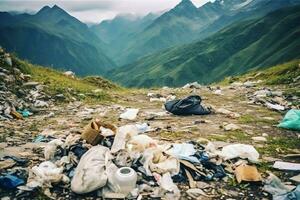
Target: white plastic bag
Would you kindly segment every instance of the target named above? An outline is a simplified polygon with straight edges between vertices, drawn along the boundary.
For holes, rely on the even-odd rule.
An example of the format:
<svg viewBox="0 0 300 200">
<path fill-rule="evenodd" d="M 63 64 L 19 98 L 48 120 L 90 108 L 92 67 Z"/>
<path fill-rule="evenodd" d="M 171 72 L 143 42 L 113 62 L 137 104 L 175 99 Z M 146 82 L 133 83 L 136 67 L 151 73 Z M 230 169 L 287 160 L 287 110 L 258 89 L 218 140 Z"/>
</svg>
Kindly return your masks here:
<svg viewBox="0 0 300 200">
<path fill-rule="evenodd" d="M 108 178 L 106 168 L 110 165 L 112 157 L 108 148 L 103 146 L 94 146 L 82 156 L 80 161 L 75 171 L 74 177 L 71 182 L 71 187 L 72 191 L 78 194 L 82 194 L 91 192 L 102 187 L 106 185 Z"/>
<path fill-rule="evenodd" d="M 126 143 L 131 137 L 137 135 L 139 132 L 138 127 L 137 129 L 136 125 L 124 125 L 126 126 L 122 126 L 117 129 L 117 132 L 115 137 L 114 142 L 111 148 L 111 152 L 114 153 L 115 153 L 122 149 L 125 149 Z"/>
<path fill-rule="evenodd" d="M 223 148 L 221 152 L 221 156 L 226 160 L 227 160 L 239 157 L 245 159 L 247 159 L 252 162 L 257 163 L 259 158 L 259 154 L 256 150 L 252 145 L 238 144 L 234 144 L 223 147 Z"/>
<path fill-rule="evenodd" d="M 139 109 L 126 109 L 126 111 L 120 115 L 120 118 L 123 119 L 131 120 L 135 120 L 135 118 L 136 118 L 139 111 Z"/>
</svg>

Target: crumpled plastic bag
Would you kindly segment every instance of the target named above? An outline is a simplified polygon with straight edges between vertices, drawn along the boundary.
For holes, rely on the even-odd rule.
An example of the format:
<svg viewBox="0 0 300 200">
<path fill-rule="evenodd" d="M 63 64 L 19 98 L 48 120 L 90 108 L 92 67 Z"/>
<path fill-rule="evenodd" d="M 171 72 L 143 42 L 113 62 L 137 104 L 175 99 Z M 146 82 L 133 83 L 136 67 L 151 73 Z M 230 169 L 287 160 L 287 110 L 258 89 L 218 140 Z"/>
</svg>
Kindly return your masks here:
<svg viewBox="0 0 300 200">
<path fill-rule="evenodd" d="M 135 120 L 135 118 L 136 118 L 139 111 L 139 109 L 134 109 L 130 108 L 132 109 L 126 109 L 126 111 L 120 115 L 120 118 L 123 119 L 131 120 Z"/>
<path fill-rule="evenodd" d="M 155 147 L 157 146 L 157 142 L 153 139 L 150 137 L 146 135 L 144 135 L 140 134 L 142 135 L 137 135 L 132 137 L 127 144 L 127 145 L 129 152 L 142 152 L 146 149 L 151 147 Z"/>
<path fill-rule="evenodd" d="M 297 110 L 293 109 L 289 111 L 288 111 L 285 116 L 284 118 L 278 126 L 278 127 L 287 129 L 296 130 L 300 131 L 300 110 Z"/>
<path fill-rule="evenodd" d="M 94 146 L 82 156 L 80 161 L 75 171 L 74 176 L 71 182 L 71 190 L 78 194 L 82 194 L 91 192 L 100 188 L 106 185 L 108 178 L 106 168 L 110 165 L 112 157 L 108 148 L 103 146 Z"/>
<path fill-rule="evenodd" d="M 52 187 L 51 183 L 58 183 L 62 181 L 62 182 L 67 183 L 70 181 L 68 177 L 62 173 L 64 169 L 63 167 L 58 167 L 53 163 L 50 161 L 44 161 L 46 162 L 42 162 L 39 166 L 34 166 L 30 171 L 28 181 L 26 185 L 28 188 L 45 187 Z"/>
<path fill-rule="evenodd" d="M 138 134 L 139 132 L 138 128 L 134 125 L 126 125 L 118 128 L 117 131 L 116 135 L 114 139 L 114 142 L 111 148 L 111 152 L 114 153 L 115 153 L 122 149 L 125 149 L 126 145 L 126 142 L 132 137 Z"/>
<path fill-rule="evenodd" d="M 259 154 L 255 148 L 251 145 L 241 144 L 234 144 L 230 145 L 224 146 L 220 154 L 220 156 L 224 158 L 226 160 L 228 160 L 239 157 L 244 159 L 248 159 L 251 162 L 257 163 L 259 158 Z"/>
<path fill-rule="evenodd" d="M 158 148 L 151 148 L 145 150 L 141 161 L 143 164 L 144 169 L 145 169 L 148 176 L 152 176 L 153 171 L 154 172 L 160 174 L 170 173 L 172 176 L 178 174 L 180 170 L 180 164 L 178 159 L 167 154 L 163 154 L 162 150 Z"/>
<path fill-rule="evenodd" d="M 211 113 L 211 111 L 200 104 L 202 100 L 200 96 L 194 95 L 195 96 L 190 96 L 186 98 L 182 99 L 175 100 L 166 102 L 165 105 L 164 104 L 166 110 L 171 113 L 177 115 L 206 115 Z"/>
<path fill-rule="evenodd" d="M 263 190 L 273 195 L 273 200 L 296 200 L 300 199 L 300 185 L 297 186 L 294 190 L 290 191 L 290 189 L 283 184 L 279 178 L 272 174 L 270 174 L 265 183 Z"/>
<path fill-rule="evenodd" d="M 64 143 L 59 139 L 55 139 L 53 140 L 48 143 L 47 144 L 44 150 L 45 161 L 46 160 L 52 160 L 54 158 L 57 148 L 58 147 L 63 145 Z"/>
<path fill-rule="evenodd" d="M 174 183 L 171 177 L 170 173 L 166 173 L 161 176 L 157 175 L 155 177 L 160 187 L 159 196 L 162 197 L 163 197 L 163 199 L 171 200 L 175 200 L 180 199 L 180 191 L 176 185 Z"/>
</svg>

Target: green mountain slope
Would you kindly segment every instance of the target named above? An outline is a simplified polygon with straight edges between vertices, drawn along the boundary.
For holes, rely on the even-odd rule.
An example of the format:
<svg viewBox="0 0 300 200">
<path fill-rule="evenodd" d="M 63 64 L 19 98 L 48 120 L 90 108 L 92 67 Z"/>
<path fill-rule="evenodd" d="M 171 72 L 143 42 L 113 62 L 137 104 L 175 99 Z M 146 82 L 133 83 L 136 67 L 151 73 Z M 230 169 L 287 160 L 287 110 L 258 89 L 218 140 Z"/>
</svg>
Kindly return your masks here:
<svg viewBox="0 0 300 200">
<path fill-rule="evenodd" d="M 220 10 L 211 11 L 206 13 L 206 9 L 203 9 L 203 12 L 199 11 L 197 7 L 189 0 L 183 0 L 177 6 L 162 15 L 155 20 L 148 26 L 144 29 L 136 33 L 131 36 L 123 47 L 115 52 L 115 55 L 120 55 L 114 59 L 115 61 L 120 64 L 130 63 L 138 58 L 165 48 L 172 46 L 189 42 L 193 40 L 195 35 L 199 29 L 203 27 L 213 20 L 220 15 L 216 12 Z"/>
<path fill-rule="evenodd" d="M 281 9 L 267 15 L 259 19 L 245 21 L 232 25 L 212 36 L 202 41 L 183 46 L 175 47 L 143 58 L 131 64 L 110 72 L 112 79 L 124 85 L 129 86 L 147 87 L 168 85 L 169 86 L 179 86 L 189 82 L 197 81 L 201 83 L 209 83 L 220 80 L 229 75 L 237 75 L 254 68 L 262 68 L 295 59 L 300 57 L 299 48 L 300 50 L 300 7 L 297 6 L 289 8 Z"/>
<path fill-rule="evenodd" d="M 110 52 L 111 56 L 118 65 L 124 65 L 136 61 L 137 59 L 158 51 L 178 45 L 187 44 L 200 39 L 203 39 L 213 34 L 232 23 L 247 19 L 251 19 L 263 16 L 270 12 L 283 7 L 299 4 L 300 0 L 217 0 L 213 2 L 209 2 L 198 8 L 189 0 L 182 0 L 179 4 L 169 11 L 163 14 L 146 27 L 142 29 L 132 31 L 131 27 L 128 22 L 127 28 L 124 29 L 121 24 L 118 28 L 114 28 L 112 33 L 110 29 L 111 26 L 105 26 L 106 23 L 102 24 L 101 29 L 102 33 L 110 33 L 112 36 L 116 34 L 121 30 L 120 40 L 116 40 L 109 45 L 113 47 Z M 114 45 L 120 43 L 123 45 Z M 130 32 L 130 34 L 126 34 L 126 32 Z M 128 37 L 121 37 L 124 35 Z M 109 41 L 109 39 L 104 41 Z"/>
<path fill-rule="evenodd" d="M 108 47 L 106 53 L 112 58 L 119 64 L 118 60 L 120 52 L 127 47 L 128 43 L 135 37 L 132 36 L 143 30 L 153 22 L 160 14 L 153 14 L 151 13 L 143 17 L 137 16 L 131 14 L 121 15 L 116 16 L 115 19 L 102 21 L 101 23 L 90 27 L 91 31 L 105 42 Z"/>
<path fill-rule="evenodd" d="M 20 58 L 27 59 L 34 63 L 53 67 L 66 70 L 71 70 L 80 75 L 97 74 L 101 74 L 115 66 L 115 65 L 111 59 L 103 53 L 104 48 L 104 44 L 95 34 L 90 31 L 86 25 L 75 18 L 71 16 L 62 9 L 57 6 L 51 7 L 46 6 L 34 15 L 23 14 L 14 16 L 7 13 L 0 13 L 0 45 L 10 52 L 15 52 Z"/>
</svg>

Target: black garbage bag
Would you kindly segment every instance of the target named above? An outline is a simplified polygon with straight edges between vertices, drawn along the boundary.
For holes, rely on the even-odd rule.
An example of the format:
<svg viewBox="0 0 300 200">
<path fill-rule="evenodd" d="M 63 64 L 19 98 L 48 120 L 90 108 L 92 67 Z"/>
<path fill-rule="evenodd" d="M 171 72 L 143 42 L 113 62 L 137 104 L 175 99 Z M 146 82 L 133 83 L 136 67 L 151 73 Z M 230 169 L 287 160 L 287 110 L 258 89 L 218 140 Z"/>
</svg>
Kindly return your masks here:
<svg viewBox="0 0 300 200">
<path fill-rule="evenodd" d="M 195 95 L 182 99 L 180 99 L 166 102 L 165 104 L 165 108 L 167 111 L 172 113 L 176 115 L 203 115 L 210 114 L 211 112 L 208 108 L 204 108 L 201 104 L 201 97 L 196 95 Z"/>
</svg>

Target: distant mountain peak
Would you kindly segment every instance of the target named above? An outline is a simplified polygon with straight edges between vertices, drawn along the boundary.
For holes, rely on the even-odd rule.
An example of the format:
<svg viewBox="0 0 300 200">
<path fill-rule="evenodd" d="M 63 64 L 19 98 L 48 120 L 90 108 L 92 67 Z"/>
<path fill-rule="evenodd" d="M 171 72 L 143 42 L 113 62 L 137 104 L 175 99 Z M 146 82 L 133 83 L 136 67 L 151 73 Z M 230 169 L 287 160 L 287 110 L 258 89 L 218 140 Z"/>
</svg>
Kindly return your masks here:
<svg viewBox="0 0 300 200">
<path fill-rule="evenodd" d="M 192 0 L 183 0 L 171 10 L 171 12 L 176 14 L 177 15 L 185 16 L 189 18 L 197 16 L 198 14 L 197 15 L 198 10 L 196 6 L 190 1 Z"/>
<path fill-rule="evenodd" d="M 181 9 L 184 8 L 196 8 L 196 6 L 190 1 L 192 0 L 182 0 L 175 8 L 175 9 L 178 8 L 176 9 L 181 8 Z"/>
<path fill-rule="evenodd" d="M 40 11 L 39 10 L 37 14 L 41 14 L 39 15 L 43 14 L 56 13 L 66 13 L 66 11 L 65 11 L 61 8 L 55 4 L 53 7 L 48 6 L 44 6 Z"/>
<path fill-rule="evenodd" d="M 63 9 L 55 4 L 51 9 L 53 10 L 64 11 Z"/>
<path fill-rule="evenodd" d="M 42 7 L 37 13 L 37 14 L 46 12 L 52 9 L 47 5 L 47 6 Z"/>
</svg>

